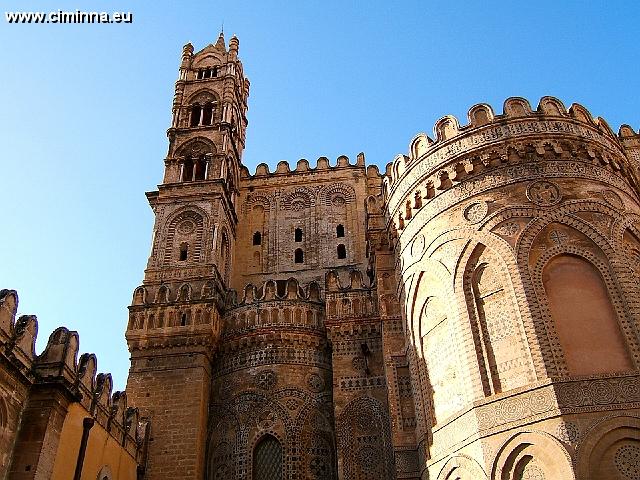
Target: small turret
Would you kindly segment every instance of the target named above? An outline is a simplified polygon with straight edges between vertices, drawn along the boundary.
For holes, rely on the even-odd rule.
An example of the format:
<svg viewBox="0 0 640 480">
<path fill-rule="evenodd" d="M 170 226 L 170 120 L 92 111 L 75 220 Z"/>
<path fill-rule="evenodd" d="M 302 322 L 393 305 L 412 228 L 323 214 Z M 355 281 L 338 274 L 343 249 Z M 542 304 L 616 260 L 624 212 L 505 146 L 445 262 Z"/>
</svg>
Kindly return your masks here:
<svg viewBox="0 0 640 480">
<path fill-rule="evenodd" d="M 237 58 L 239 47 L 239 41 L 235 34 L 231 37 L 229 44 L 229 52 L 231 59 L 233 59 Z"/>
</svg>

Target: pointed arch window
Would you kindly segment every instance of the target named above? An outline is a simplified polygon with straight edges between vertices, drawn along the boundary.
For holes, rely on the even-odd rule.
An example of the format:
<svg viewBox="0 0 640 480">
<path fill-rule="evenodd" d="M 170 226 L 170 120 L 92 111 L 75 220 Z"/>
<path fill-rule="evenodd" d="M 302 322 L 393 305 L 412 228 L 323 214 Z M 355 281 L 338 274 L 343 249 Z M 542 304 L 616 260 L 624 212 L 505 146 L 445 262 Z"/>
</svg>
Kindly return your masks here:
<svg viewBox="0 0 640 480">
<path fill-rule="evenodd" d="M 300 264 L 304 262 L 304 254 L 302 249 L 299 248 L 295 250 L 294 255 L 294 261 L 296 264 Z"/>
<path fill-rule="evenodd" d="M 294 234 L 294 238 L 295 242 L 302 242 L 303 232 L 301 228 L 296 228 Z"/>
<path fill-rule="evenodd" d="M 605 281 L 599 269 L 584 257 L 570 254 L 561 254 L 551 259 L 542 269 L 542 279 L 550 311 L 570 375 L 591 375 L 605 373 L 631 371 L 633 366 L 624 335 L 619 325 L 618 317 Z"/>
<path fill-rule="evenodd" d="M 343 225 L 342 224 L 338 224 L 336 228 L 336 237 L 339 238 L 344 237 L 345 235 L 345 230 Z"/>
<path fill-rule="evenodd" d="M 261 245 L 262 237 L 261 233 L 258 231 L 256 231 L 253 235 L 253 244 L 254 246 L 258 246 Z"/>
<path fill-rule="evenodd" d="M 253 480 L 282 480 L 282 475 L 283 454 L 281 444 L 273 435 L 266 435 L 255 447 L 253 455 Z"/>
</svg>

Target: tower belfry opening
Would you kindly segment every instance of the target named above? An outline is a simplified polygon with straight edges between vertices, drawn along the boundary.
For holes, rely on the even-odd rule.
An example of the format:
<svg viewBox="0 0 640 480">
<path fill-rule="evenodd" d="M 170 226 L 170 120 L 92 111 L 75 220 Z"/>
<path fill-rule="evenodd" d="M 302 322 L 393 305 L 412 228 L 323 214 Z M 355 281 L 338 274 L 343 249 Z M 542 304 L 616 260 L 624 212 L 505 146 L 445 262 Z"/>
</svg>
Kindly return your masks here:
<svg viewBox="0 0 640 480">
<path fill-rule="evenodd" d="M 628 252 L 640 252 L 638 166 L 640 135 L 625 125 L 617 135 L 579 104 L 567 109 L 559 100 L 545 96 L 535 109 L 523 98 L 507 98 L 502 114 L 481 103 L 470 108 L 467 126 L 449 115 L 436 122 L 434 139 L 419 133 L 382 173 L 361 154 L 354 159 L 281 162 L 273 169 L 262 163 L 251 172 L 243 162 L 250 84 L 238 55 L 240 42 L 221 33 L 216 42 L 196 51 L 190 43 L 183 47 L 174 98 L 162 184 L 147 196 L 155 215 L 154 239 L 142 286 L 135 291 L 126 335 L 132 359 L 126 399 L 153 423 L 143 478 L 237 479 L 409 479 L 630 478 L 640 435 L 637 414 L 638 361 L 636 267 Z"/>
</svg>

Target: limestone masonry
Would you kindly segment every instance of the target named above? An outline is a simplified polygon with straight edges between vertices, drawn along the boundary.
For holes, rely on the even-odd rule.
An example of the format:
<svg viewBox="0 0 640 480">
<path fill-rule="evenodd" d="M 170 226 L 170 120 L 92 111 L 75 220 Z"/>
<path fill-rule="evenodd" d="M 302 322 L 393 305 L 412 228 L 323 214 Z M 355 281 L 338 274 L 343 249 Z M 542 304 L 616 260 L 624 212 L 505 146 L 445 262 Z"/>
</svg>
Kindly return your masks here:
<svg viewBox="0 0 640 480">
<path fill-rule="evenodd" d="M 146 195 L 155 215 L 152 250 L 141 286 L 134 290 L 126 336 L 132 360 L 126 391 L 112 394 L 110 376 L 96 373 L 96 358 L 86 354 L 77 359 L 78 336 L 63 328 L 54 331 L 42 356 L 34 355 L 35 317 L 16 318 L 17 294 L 1 291 L 0 330 L 0 477 L 12 479 L 241 479 L 245 480 L 364 479 L 479 480 L 640 479 L 640 135 L 625 124 L 616 135 L 606 123 L 575 103 L 568 110 L 557 98 L 543 97 L 535 110 L 522 98 L 507 98 L 501 115 L 482 103 L 469 109 L 467 126 L 449 115 L 436 122 L 434 140 L 422 133 L 381 173 L 363 157 L 298 161 L 294 169 L 282 161 L 273 172 L 263 163 L 252 173 L 242 164 L 250 85 L 238 56 L 239 39 L 232 37 L 226 46 L 224 37 L 195 54 L 191 43 L 184 46 L 175 92 L 163 183 Z"/>
</svg>

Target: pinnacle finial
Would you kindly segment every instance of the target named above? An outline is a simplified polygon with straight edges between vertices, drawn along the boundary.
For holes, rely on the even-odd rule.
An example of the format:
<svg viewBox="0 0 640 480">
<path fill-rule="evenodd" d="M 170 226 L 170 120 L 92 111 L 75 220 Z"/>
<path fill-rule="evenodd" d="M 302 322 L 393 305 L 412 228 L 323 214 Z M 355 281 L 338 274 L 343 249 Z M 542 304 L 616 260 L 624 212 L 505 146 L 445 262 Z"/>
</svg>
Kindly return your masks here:
<svg viewBox="0 0 640 480">
<path fill-rule="evenodd" d="M 225 49 L 226 48 L 224 34 L 223 30 L 221 30 L 217 41 L 215 46 L 219 48 Z"/>
</svg>

